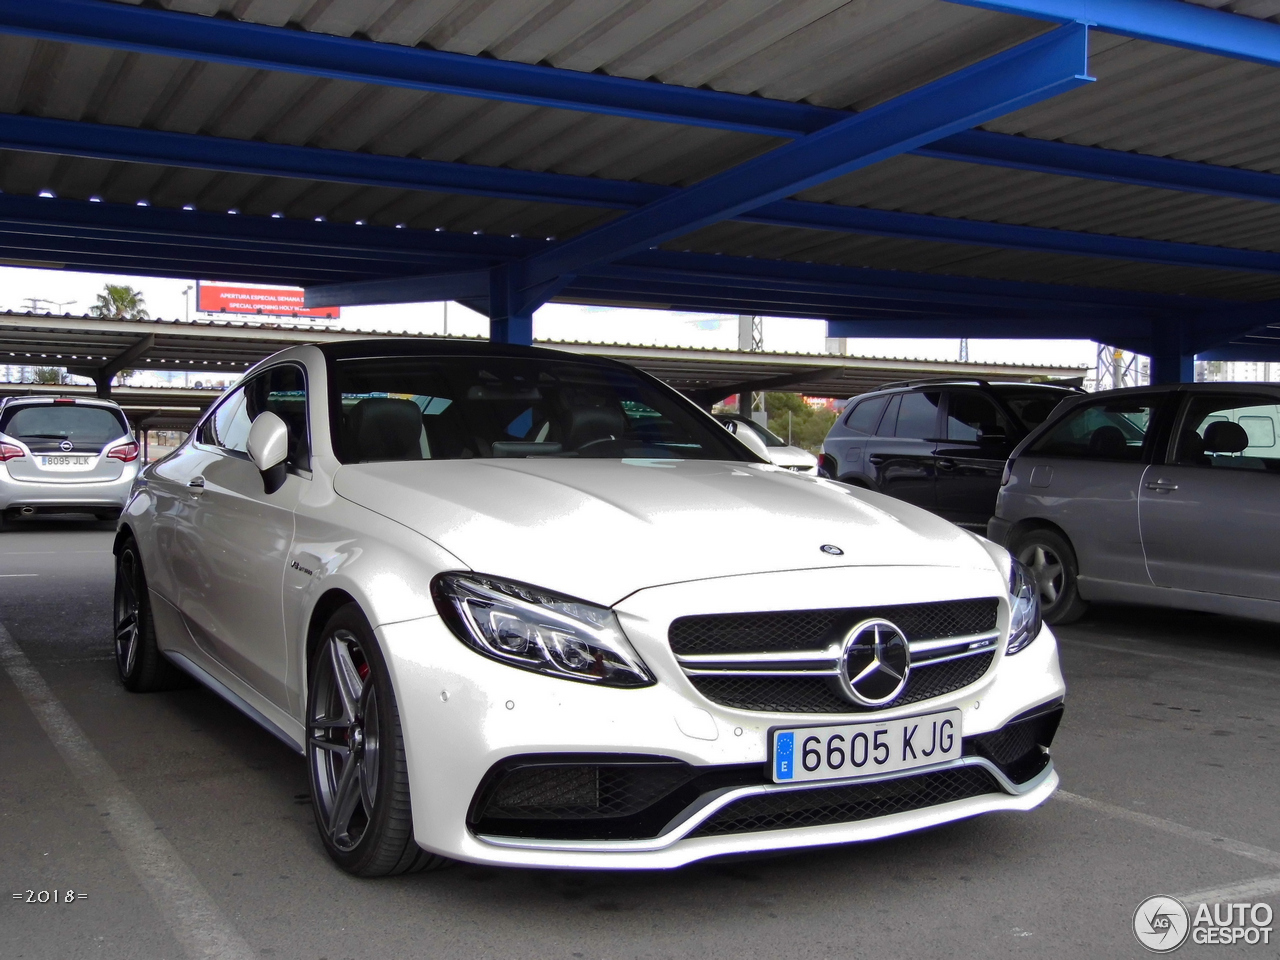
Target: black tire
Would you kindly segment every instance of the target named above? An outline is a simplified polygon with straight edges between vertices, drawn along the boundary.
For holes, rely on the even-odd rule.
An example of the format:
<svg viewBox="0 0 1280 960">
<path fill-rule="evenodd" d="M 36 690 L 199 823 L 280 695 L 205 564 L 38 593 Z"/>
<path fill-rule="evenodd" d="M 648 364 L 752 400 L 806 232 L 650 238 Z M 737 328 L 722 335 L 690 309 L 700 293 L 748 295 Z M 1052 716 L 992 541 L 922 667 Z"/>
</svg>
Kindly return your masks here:
<svg viewBox="0 0 1280 960">
<path fill-rule="evenodd" d="M 1080 597 L 1078 590 L 1078 564 L 1073 548 L 1064 536 L 1049 528 L 1035 528 L 1016 535 L 1009 552 L 1031 569 L 1039 584 L 1043 619 L 1051 625 L 1067 624 L 1079 619 L 1088 611 L 1089 603 Z"/>
<path fill-rule="evenodd" d="M 348 604 L 334 613 L 323 628 L 309 668 L 307 757 L 314 813 L 322 842 L 334 862 L 347 872 L 360 877 L 388 876 L 444 867 L 452 861 L 420 849 L 414 839 L 408 775 L 400 721 L 388 670 L 371 628 L 355 604 Z"/>
<path fill-rule="evenodd" d="M 117 555 L 113 610 L 114 642 L 117 666 L 122 684 L 129 691 L 139 693 L 162 691 L 185 685 L 186 676 L 159 651 L 140 554 L 136 541 L 129 537 L 121 546 Z"/>
</svg>

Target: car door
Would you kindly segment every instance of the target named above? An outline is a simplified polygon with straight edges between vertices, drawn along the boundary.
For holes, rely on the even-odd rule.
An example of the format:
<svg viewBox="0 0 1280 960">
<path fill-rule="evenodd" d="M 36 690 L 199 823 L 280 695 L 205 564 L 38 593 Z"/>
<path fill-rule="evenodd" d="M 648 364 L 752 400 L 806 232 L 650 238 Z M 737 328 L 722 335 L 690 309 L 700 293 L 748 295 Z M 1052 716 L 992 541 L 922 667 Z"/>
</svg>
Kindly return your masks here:
<svg viewBox="0 0 1280 960">
<path fill-rule="evenodd" d="M 887 396 L 873 396 L 853 403 L 832 428 L 823 444 L 823 452 L 837 463 L 833 475 L 838 479 L 859 478 L 867 475 L 868 469 L 865 459 L 868 442 L 873 438 L 889 399 Z"/>
<path fill-rule="evenodd" d="M 1280 396 L 1257 393 L 1188 394 L 1185 399 L 1168 462 L 1152 465 L 1140 492 L 1141 532 L 1148 570 L 1155 585 L 1226 595 L 1280 601 Z"/>
<path fill-rule="evenodd" d="M 993 512 L 1005 463 L 1012 449 L 1016 429 L 1009 418 L 991 398 L 977 390 L 957 389 L 946 392 L 946 428 L 935 449 L 937 512 L 952 522 L 984 530 Z"/>
<path fill-rule="evenodd" d="M 309 483 L 308 437 L 305 416 L 305 378 L 300 366 L 283 364 L 260 373 L 234 391 L 205 422 L 196 446 L 204 456 L 198 470 L 188 481 L 188 495 L 176 525 L 178 604 L 196 643 L 263 696 L 282 708 L 288 708 L 288 668 L 282 600 L 284 576 L 294 532 L 294 511 L 304 484 Z M 263 478 L 246 453 L 251 422 L 266 409 L 281 413 L 282 398 L 290 398 L 283 415 L 290 426 L 289 470 L 282 488 L 265 494 Z"/>
<path fill-rule="evenodd" d="M 876 437 L 867 443 L 867 464 L 877 489 L 886 494 L 930 510 L 936 507 L 934 454 L 939 427 L 941 393 L 933 391 L 901 393 L 893 397 L 881 418 Z"/>
<path fill-rule="evenodd" d="M 1139 525 L 1138 496 L 1149 455 L 1149 443 L 1155 436 L 1161 409 L 1176 393 L 1120 394 L 1076 405 L 1018 456 L 1018 469 L 1029 478 L 1018 510 L 1019 518 L 1047 520 L 1061 528 L 1076 553 L 1081 580 L 1149 584 Z"/>
</svg>

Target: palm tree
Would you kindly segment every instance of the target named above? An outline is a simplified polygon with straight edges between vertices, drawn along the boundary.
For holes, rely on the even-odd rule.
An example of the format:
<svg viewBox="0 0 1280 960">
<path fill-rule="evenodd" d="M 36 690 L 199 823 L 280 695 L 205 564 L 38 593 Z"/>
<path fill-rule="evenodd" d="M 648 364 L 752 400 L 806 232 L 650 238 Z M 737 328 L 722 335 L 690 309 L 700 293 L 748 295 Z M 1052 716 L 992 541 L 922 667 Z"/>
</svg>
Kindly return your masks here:
<svg viewBox="0 0 1280 960">
<path fill-rule="evenodd" d="M 141 293 L 129 286 L 106 284 L 103 293 L 97 294 L 97 303 L 89 309 L 91 315 L 101 318 L 128 319 L 149 319 L 149 314 L 145 308 L 145 302 Z"/>
</svg>

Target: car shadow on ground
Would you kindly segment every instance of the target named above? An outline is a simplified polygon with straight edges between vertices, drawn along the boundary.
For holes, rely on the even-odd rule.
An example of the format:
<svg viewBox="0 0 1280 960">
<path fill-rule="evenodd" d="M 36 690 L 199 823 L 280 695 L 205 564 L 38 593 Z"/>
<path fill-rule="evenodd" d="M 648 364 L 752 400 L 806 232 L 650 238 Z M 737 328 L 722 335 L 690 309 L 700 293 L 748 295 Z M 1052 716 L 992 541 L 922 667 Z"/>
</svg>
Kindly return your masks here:
<svg viewBox="0 0 1280 960">
<path fill-rule="evenodd" d="M 1259 657 L 1272 661 L 1280 660 L 1280 624 L 1204 612 L 1115 604 L 1094 604 L 1082 619 L 1074 623 L 1053 628 L 1056 635 L 1068 641 L 1077 638 L 1144 641 L 1171 655 L 1203 655 L 1210 644 L 1214 650 Z"/>
</svg>

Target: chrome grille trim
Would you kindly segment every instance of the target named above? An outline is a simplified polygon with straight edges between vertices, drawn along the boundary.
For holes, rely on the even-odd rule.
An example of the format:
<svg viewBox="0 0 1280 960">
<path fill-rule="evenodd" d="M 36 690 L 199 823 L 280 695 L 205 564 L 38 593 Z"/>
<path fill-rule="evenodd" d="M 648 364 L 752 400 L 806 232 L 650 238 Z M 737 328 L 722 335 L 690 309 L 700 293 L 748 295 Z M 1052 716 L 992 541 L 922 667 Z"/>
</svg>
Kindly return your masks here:
<svg viewBox="0 0 1280 960">
<path fill-rule="evenodd" d="M 703 654 L 676 655 L 677 661 L 687 676 L 838 676 L 841 668 L 842 647 L 834 644 L 825 649 L 816 651 Z M 989 652 L 1001 638 L 998 630 L 986 633 L 933 640 L 911 641 L 909 646 L 912 666 L 938 663 Z"/>
</svg>

